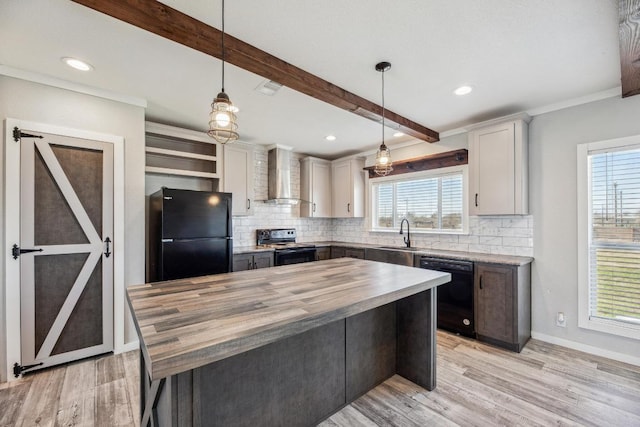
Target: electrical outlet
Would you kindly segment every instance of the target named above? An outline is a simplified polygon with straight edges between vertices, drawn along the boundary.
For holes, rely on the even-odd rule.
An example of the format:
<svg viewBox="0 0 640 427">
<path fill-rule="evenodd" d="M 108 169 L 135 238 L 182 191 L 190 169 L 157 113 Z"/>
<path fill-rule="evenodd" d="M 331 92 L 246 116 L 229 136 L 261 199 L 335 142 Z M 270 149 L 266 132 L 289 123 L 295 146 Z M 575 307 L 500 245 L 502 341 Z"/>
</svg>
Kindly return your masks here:
<svg viewBox="0 0 640 427">
<path fill-rule="evenodd" d="M 564 313 L 562 312 L 558 312 L 556 318 L 556 325 L 560 327 L 566 327 L 566 317 Z"/>
</svg>

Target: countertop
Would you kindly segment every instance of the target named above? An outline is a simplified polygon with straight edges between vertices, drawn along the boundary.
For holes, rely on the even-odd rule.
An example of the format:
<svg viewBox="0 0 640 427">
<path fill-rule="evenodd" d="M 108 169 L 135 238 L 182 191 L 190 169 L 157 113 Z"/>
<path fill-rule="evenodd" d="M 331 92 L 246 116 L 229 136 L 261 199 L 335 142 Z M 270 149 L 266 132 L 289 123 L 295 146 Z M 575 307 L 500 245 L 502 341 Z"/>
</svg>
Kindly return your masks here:
<svg viewBox="0 0 640 427">
<path fill-rule="evenodd" d="M 311 329 L 338 320 L 378 307 L 448 282 L 451 276 L 447 273 L 350 258 L 336 259 L 178 280 L 131 286 L 126 290 L 139 336 L 143 356 L 152 381 L 190 370 Z"/>
<path fill-rule="evenodd" d="M 424 248 L 414 248 L 411 252 L 418 255 L 442 258 L 464 260 L 489 263 L 521 266 L 531 263 L 534 259 L 529 257 L 480 253 L 476 252 L 466 252 Z M 332 246 L 358 248 L 367 249 L 404 250 L 402 246 L 392 248 L 382 245 L 346 242 L 332 241 L 321 241 L 317 242 L 304 242 L 316 245 L 316 247 L 323 247 Z M 273 249 L 256 246 L 246 246 L 242 247 L 234 248 L 234 254 L 246 253 L 264 251 L 273 251 Z"/>
</svg>

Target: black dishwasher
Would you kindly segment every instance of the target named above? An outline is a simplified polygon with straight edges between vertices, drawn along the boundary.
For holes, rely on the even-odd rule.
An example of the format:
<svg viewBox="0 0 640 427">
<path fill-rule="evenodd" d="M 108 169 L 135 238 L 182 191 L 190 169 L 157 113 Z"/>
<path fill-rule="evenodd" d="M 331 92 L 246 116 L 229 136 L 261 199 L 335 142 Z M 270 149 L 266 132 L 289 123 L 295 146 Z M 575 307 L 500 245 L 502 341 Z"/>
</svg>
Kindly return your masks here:
<svg viewBox="0 0 640 427">
<path fill-rule="evenodd" d="M 473 262 L 430 257 L 420 257 L 420 268 L 451 273 L 451 282 L 437 287 L 437 327 L 467 336 L 475 338 L 474 317 L 474 296 L 473 292 L 474 270 Z"/>
</svg>

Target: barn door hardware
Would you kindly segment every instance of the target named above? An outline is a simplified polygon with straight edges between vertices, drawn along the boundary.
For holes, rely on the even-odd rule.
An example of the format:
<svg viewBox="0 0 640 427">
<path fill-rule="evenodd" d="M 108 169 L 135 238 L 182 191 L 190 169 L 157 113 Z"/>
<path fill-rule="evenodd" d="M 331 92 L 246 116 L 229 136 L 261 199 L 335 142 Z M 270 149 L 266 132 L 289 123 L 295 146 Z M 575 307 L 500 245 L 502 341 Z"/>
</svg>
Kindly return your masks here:
<svg viewBox="0 0 640 427">
<path fill-rule="evenodd" d="M 113 252 L 110 252 L 110 245 L 111 241 L 109 237 L 107 237 L 104 241 L 106 244 L 106 252 L 104 252 L 104 255 L 108 258 L 111 254 Z"/>
<path fill-rule="evenodd" d="M 13 138 L 15 142 L 19 142 L 21 138 L 37 138 L 41 139 L 44 137 L 40 135 L 35 135 L 21 132 L 21 131 L 18 127 L 14 127 L 13 132 Z"/>
<path fill-rule="evenodd" d="M 36 249 L 22 249 L 16 244 L 15 243 L 12 247 L 12 253 L 13 259 L 17 259 L 21 254 L 33 252 L 42 252 L 43 250 L 42 248 Z"/>
<path fill-rule="evenodd" d="M 14 364 L 13 369 L 13 373 L 16 379 L 17 378 L 25 371 L 42 365 L 43 365 L 43 361 L 39 363 L 30 365 L 23 366 L 16 363 Z"/>
</svg>

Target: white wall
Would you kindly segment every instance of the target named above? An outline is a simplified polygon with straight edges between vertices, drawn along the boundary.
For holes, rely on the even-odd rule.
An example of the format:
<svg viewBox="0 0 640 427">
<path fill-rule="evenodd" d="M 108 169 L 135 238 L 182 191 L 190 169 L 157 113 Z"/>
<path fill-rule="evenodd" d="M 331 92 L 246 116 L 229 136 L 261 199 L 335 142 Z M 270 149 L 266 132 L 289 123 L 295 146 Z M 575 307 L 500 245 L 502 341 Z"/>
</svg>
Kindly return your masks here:
<svg viewBox="0 0 640 427">
<path fill-rule="evenodd" d="M 577 323 L 578 309 L 577 252 L 577 169 L 577 144 L 640 134 L 640 95 L 625 99 L 611 98 L 545 114 L 534 117 L 529 126 L 530 184 L 530 209 L 534 219 L 534 262 L 532 268 L 532 328 L 535 336 L 550 341 L 584 348 L 588 346 L 597 349 L 605 355 L 608 350 L 638 359 L 640 352 L 640 341 L 633 340 L 578 328 Z M 563 328 L 555 326 L 555 316 L 560 310 L 566 314 L 567 326 Z"/>
<path fill-rule="evenodd" d="M 125 249 L 124 285 L 144 283 L 144 225 L 145 221 L 144 196 L 144 108 L 138 107 L 79 93 L 5 76 L 0 76 L 0 120 L 10 118 L 116 135 L 124 137 L 125 143 Z M 4 333 L 5 329 L 4 296 L 5 290 L 4 275 L 2 273 L 0 314 L 0 366 L 6 366 L 5 360 L 6 348 Z M 125 343 L 136 341 L 137 337 L 126 306 L 125 332 Z M 0 233 L 0 260 L 5 258 L 5 251 L 12 242 L 4 242 L 4 235 Z M 0 191 L 4 190 L 4 158 L 0 158 Z M 0 199 L 0 212 L 4 212 L 4 193 Z"/>
</svg>

